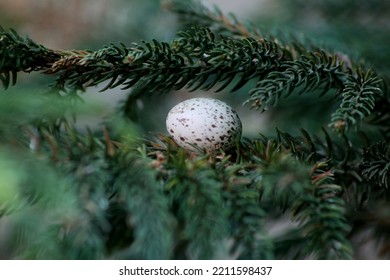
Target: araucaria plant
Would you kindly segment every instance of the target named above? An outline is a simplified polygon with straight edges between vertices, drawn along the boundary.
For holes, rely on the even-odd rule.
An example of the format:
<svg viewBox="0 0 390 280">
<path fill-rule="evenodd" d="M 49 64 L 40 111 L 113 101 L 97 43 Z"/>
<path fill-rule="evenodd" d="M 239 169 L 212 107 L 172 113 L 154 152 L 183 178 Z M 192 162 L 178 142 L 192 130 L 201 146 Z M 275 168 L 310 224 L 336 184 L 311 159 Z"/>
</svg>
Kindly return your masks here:
<svg viewBox="0 0 390 280">
<path fill-rule="evenodd" d="M 368 65 L 344 52 L 316 45 L 309 37 L 306 41 L 259 30 L 217 10 L 211 10 L 194 1 L 171 1 L 165 5 L 178 15 L 184 27 L 170 43 L 153 40 L 131 45 L 111 44 L 96 50 L 57 50 L 48 48 L 11 30 L 0 28 L 0 78 L 4 91 L 0 97 L 0 228 L 6 228 L 0 242 L 0 258 L 67 259 L 202 259 L 224 258 L 247 259 L 353 259 L 364 244 L 363 239 L 370 240 L 377 258 L 388 258 L 390 254 L 390 104 L 388 74 Z M 233 108 L 213 99 L 200 99 L 183 104 L 167 124 L 154 134 L 143 135 L 137 120 L 151 117 L 137 114 L 137 100 L 153 95 L 163 100 L 176 90 L 194 91 L 193 98 L 199 92 L 221 92 L 220 97 L 240 91 L 242 106 L 256 110 L 261 120 L 263 113 L 293 100 L 295 105 L 284 106 L 284 114 L 298 104 L 302 105 L 301 117 L 305 118 L 304 105 L 308 95 L 321 116 L 316 127 L 301 127 L 299 119 L 294 119 L 296 130 L 257 131 L 256 137 L 241 137 L 241 125 L 246 126 L 244 118 L 239 119 Z M 108 118 L 99 129 L 81 130 L 73 124 L 79 113 L 84 89 L 102 84 L 102 91 L 117 87 L 128 89 L 127 99 L 112 118 Z M 8 94 L 9 89 L 17 84 L 19 72 L 37 72 L 54 78 L 49 90 L 46 85 L 40 93 Z M 284 224 L 281 231 L 272 230 L 275 224 Z"/>
</svg>

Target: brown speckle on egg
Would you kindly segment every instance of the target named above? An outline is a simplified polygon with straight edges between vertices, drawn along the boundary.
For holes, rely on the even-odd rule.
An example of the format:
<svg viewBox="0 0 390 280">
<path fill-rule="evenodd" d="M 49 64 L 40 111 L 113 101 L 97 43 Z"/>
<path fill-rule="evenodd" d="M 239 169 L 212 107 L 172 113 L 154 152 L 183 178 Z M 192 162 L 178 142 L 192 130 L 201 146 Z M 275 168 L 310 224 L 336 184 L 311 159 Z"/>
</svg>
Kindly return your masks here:
<svg viewBox="0 0 390 280">
<path fill-rule="evenodd" d="M 242 124 L 237 114 L 233 109 L 223 102 L 215 99 L 207 98 L 194 98 L 182 102 L 173 107 L 168 114 L 166 123 L 168 131 L 174 140 L 182 147 L 190 151 L 197 152 L 204 150 L 211 152 L 228 149 L 234 146 L 236 142 L 240 139 L 242 131 Z"/>
</svg>

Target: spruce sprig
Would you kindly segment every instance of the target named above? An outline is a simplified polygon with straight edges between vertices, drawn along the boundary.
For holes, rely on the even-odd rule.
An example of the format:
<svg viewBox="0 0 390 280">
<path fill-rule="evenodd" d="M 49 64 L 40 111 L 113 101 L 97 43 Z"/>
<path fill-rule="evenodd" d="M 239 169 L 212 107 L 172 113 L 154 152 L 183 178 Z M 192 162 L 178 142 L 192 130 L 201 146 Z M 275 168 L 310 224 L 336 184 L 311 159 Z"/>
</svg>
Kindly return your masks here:
<svg viewBox="0 0 390 280">
<path fill-rule="evenodd" d="M 320 89 L 323 95 L 331 89 L 335 89 L 340 92 L 343 87 L 343 83 L 347 75 L 342 69 L 344 64 L 335 56 L 332 57 L 323 51 L 319 51 L 314 53 L 308 53 L 307 56 L 302 56 L 300 61 L 287 61 L 282 63 L 273 71 L 268 72 L 263 78 L 259 80 L 256 87 L 249 92 L 250 97 L 246 103 L 251 103 L 251 106 L 257 109 L 265 110 L 270 106 L 276 106 L 279 100 L 283 97 L 288 97 L 292 92 L 296 91 L 300 94 Z"/>
<path fill-rule="evenodd" d="M 180 225 L 180 229 L 176 236 L 177 240 L 178 258 L 193 259 L 211 259 L 218 258 L 218 254 L 224 254 L 228 253 L 227 241 L 229 236 L 228 214 L 228 208 L 223 207 L 222 186 L 221 182 L 217 180 L 217 175 L 214 168 L 211 168 L 207 158 L 199 158 L 188 161 L 183 150 L 180 150 L 177 156 L 168 158 L 165 166 L 168 176 L 166 180 L 165 187 L 170 194 L 172 206 L 172 210 L 177 218 Z"/>
<path fill-rule="evenodd" d="M 113 258 L 130 259 L 171 259 L 174 253 L 175 233 L 177 229 L 176 220 L 170 209 L 170 205 L 169 198 L 164 194 L 164 190 L 162 186 L 156 179 L 156 175 L 154 170 L 148 167 L 147 163 L 144 159 L 136 157 L 134 153 L 121 152 L 120 149 L 118 152 L 123 154 L 115 158 L 117 163 L 112 163 L 113 171 L 115 179 L 112 185 L 114 192 L 110 200 L 110 207 L 113 211 L 109 211 L 112 223 L 111 227 L 109 243 L 113 248 Z M 127 244 L 119 239 L 131 233 Z M 122 213 L 122 218 L 117 224 L 118 213 Z M 122 226 L 122 229 L 115 228 L 118 224 Z"/>
<path fill-rule="evenodd" d="M 59 59 L 60 55 L 42 45 L 35 43 L 32 39 L 22 37 L 14 30 L 5 30 L 0 25 L 0 80 L 6 90 L 11 85 L 15 85 L 17 81 L 17 73 L 22 71 L 25 72 L 40 71 L 48 68 L 54 62 Z"/>
<path fill-rule="evenodd" d="M 0 41 L 4 55 L 1 67 L 3 86 L 8 87 L 11 76 L 15 77 L 17 71 L 44 71 L 44 73 L 57 76 L 56 88 L 64 90 L 68 87 L 80 89 L 97 85 L 108 80 L 108 84 L 102 90 L 119 86 L 126 88 L 134 87 L 139 88 L 147 87 L 149 92 L 156 88 L 160 93 L 187 87 L 192 90 L 199 89 L 210 90 L 218 84 L 217 92 L 232 84 L 232 91 L 240 89 L 250 80 L 257 80 L 257 87 L 251 90 L 248 102 L 255 108 L 266 108 L 271 105 L 275 105 L 282 96 L 288 97 L 293 91 L 305 92 L 321 88 L 324 94 L 334 88 L 344 96 L 340 108 L 332 116 L 331 126 L 338 130 L 349 129 L 370 115 L 377 97 L 383 93 L 379 87 L 380 80 L 372 70 L 359 70 L 356 77 L 353 72 L 338 55 L 333 55 L 321 50 L 306 53 L 298 59 L 294 59 L 291 53 L 276 43 L 265 39 L 257 40 L 251 38 L 237 39 L 217 35 L 207 28 L 194 28 L 185 32 L 181 32 L 171 44 L 155 41 L 130 47 L 110 45 L 94 52 L 88 51 L 51 51 L 28 40 L 28 44 L 13 32 L 2 32 L 2 38 L 11 38 L 14 42 L 9 50 L 9 39 Z M 31 68 L 28 64 L 39 60 L 38 65 Z M 13 62 L 14 57 L 18 57 L 18 62 Z"/>
<path fill-rule="evenodd" d="M 376 97 L 382 94 L 380 87 L 379 89 L 380 80 L 371 69 L 367 71 L 358 71 L 356 77 L 352 75 L 348 76 L 345 82 L 342 94 L 343 98 L 339 109 L 336 110 L 332 115 L 332 121 L 331 126 L 340 131 L 348 130 L 351 127 L 358 127 L 358 122 L 363 120 L 370 115 L 375 105 Z"/>
<path fill-rule="evenodd" d="M 347 238 L 350 228 L 346 218 L 346 206 L 344 201 L 340 195 L 342 190 L 341 186 L 331 183 L 332 171 L 324 169 L 326 166 L 326 162 L 317 162 L 310 169 L 306 166 L 300 163 L 284 150 L 282 146 L 273 141 L 268 141 L 266 146 L 257 144 L 255 150 L 251 151 L 257 159 L 258 166 L 256 172 L 262 175 L 262 180 L 257 183 L 261 185 L 262 198 L 273 200 L 280 208 L 283 211 L 289 210 L 293 219 L 299 223 L 298 230 L 298 235 L 302 236 L 308 241 L 302 254 L 307 257 L 314 254 L 316 258 L 323 259 L 351 259 L 353 251 L 350 243 Z M 323 246 L 318 246 L 319 242 Z"/>
<path fill-rule="evenodd" d="M 258 39 L 262 37 L 260 30 L 249 23 L 245 24 L 241 23 L 232 13 L 227 16 L 222 13 L 220 9 L 216 6 L 210 9 L 203 5 L 200 1 L 192 0 L 185 2 L 177 0 L 169 0 L 164 2 L 164 7 L 176 13 L 180 18 L 181 22 L 189 26 L 200 26 L 209 28 L 217 33 L 240 38 L 246 37 L 246 38 L 250 37 Z"/>
</svg>

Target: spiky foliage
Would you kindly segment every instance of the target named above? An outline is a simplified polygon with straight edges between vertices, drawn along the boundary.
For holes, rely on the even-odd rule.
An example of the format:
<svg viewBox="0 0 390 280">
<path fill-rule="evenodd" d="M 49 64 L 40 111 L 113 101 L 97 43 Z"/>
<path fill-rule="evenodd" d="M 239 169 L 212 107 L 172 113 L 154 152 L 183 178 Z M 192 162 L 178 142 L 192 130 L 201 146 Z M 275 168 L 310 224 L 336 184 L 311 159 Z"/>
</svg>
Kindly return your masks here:
<svg viewBox="0 0 390 280">
<path fill-rule="evenodd" d="M 57 59 L 59 59 L 59 56 L 42 45 L 36 43 L 30 39 L 19 36 L 16 31 L 12 30 L 6 31 L 0 25 L 0 40 L 1 44 L 0 53 L 1 60 L 0 65 L 0 79 L 4 87 L 7 88 L 10 84 L 13 85 L 16 83 L 17 73 L 21 71 L 27 72 L 38 71 L 42 70 L 46 68 Z"/>
<path fill-rule="evenodd" d="M 2 150 L 0 157 L 1 186 L 0 203 L 0 221 L 12 224 L 5 242 L 1 242 L 3 258 L 46 258 L 91 259 L 119 258 L 136 259 L 200 259 L 223 258 L 256 259 L 294 258 L 349 259 L 354 258 L 355 238 L 363 229 L 372 228 L 376 239 L 389 240 L 387 228 L 388 214 L 389 155 L 388 89 L 386 80 L 372 69 L 342 54 L 291 39 L 279 38 L 274 34 L 266 34 L 221 13 L 207 9 L 196 2 L 172 2 L 168 5 L 182 17 L 190 28 L 180 32 L 172 42 L 151 41 L 130 45 L 109 45 L 97 50 L 52 50 L 20 36 L 14 31 L 0 30 L 0 78 L 5 89 L 16 83 L 16 73 L 36 71 L 56 78 L 55 84 L 47 94 L 2 96 L 0 100 L 0 131 Z M 330 122 L 331 131 L 324 128 L 322 136 L 303 129 L 300 136 L 277 130 L 275 135 L 243 140 L 233 149 L 215 154 L 194 155 L 178 147 L 172 139 L 163 135 L 142 141 L 133 114 L 135 102 L 145 94 L 166 93 L 183 88 L 222 91 L 248 90 L 248 95 L 242 102 L 262 111 L 278 106 L 281 99 L 311 95 L 319 100 L 324 95 L 330 96 L 334 104 Z M 122 109 L 127 115 L 119 114 L 106 122 L 102 130 L 83 132 L 75 128 L 69 115 L 78 116 L 74 100 L 78 100 L 80 91 L 107 81 L 102 91 L 119 86 L 132 91 Z M 270 224 L 287 216 L 289 228 L 278 235 L 272 234 Z M 365 143 L 361 143 L 355 132 L 364 128 Z M 380 213 L 373 211 L 371 205 L 386 205 Z M 388 254 L 387 245 L 382 243 L 382 254 Z M 382 139 L 378 140 L 378 131 L 384 131 Z"/>
<path fill-rule="evenodd" d="M 282 96 L 286 97 L 294 91 L 302 93 L 319 89 L 326 93 L 333 89 L 344 97 L 339 109 L 333 115 L 331 125 L 340 130 L 356 127 L 357 123 L 369 116 L 375 103 L 376 97 L 384 94 L 379 86 L 380 79 L 370 70 L 364 71 L 360 69 L 345 65 L 345 58 L 341 58 L 336 54 L 327 53 L 323 50 L 303 50 L 299 48 L 299 56 L 296 55 L 297 49 L 292 42 L 290 46 L 277 43 L 267 38 L 258 39 L 249 37 L 239 39 L 217 35 L 207 28 L 202 27 L 179 33 L 178 38 L 171 43 L 153 41 L 131 47 L 110 45 L 94 52 L 88 51 L 52 51 L 48 50 L 36 52 L 35 47 L 31 57 L 44 62 L 39 68 L 31 69 L 27 62 L 19 63 L 10 63 L 15 54 L 27 56 L 25 48 L 15 48 L 14 53 L 8 51 L 10 43 L 6 39 L 2 45 L 5 62 L 1 65 L 4 86 L 8 86 L 10 75 L 16 77 L 17 71 L 43 70 L 47 74 L 55 74 L 57 78 L 57 87 L 61 89 L 68 87 L 79 88 L 94 86 L 108 80 L 109 82 L 103 90 L 119 86 L 125 89 L 132 87 L 163 92 L 188 87 L 192 90 L 200 89 L 209 90 L 219 83 L 217 91 L 221 91 L 233 82 L 232 91 L 238 90 L 250 80 L 257 80 L 257 86 L 249 92 L 251 97 L 247 100 L 253 107 L 267 109 L 266 107 L 275 105 Z M 12 32 L 3 32 L 2 38 L 10 38 L 15 42 L 19 37 Z"/>
<path fill-rule="evenodd" d="M 390 143 L 382 141 L 376 144 L 369 146 L 364 152 L 364 160 L 362 164 L 363 168 L 362 174 L 367 176 L 367 179 L 371 181 L 371 180 L 380 187 L 386 187 L 386 188 L 390 187 L 389 177 L 390 171 Z"/>
</svg>

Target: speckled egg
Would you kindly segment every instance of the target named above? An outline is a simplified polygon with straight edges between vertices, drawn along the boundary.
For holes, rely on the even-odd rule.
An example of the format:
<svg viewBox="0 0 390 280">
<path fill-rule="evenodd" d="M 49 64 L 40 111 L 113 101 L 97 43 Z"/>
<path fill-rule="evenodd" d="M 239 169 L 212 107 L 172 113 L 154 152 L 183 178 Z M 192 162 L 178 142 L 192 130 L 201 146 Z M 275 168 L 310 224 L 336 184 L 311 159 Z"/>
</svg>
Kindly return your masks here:
<svg viewBox="0 0 390 280">
<path fill-rule="evenodd" d="M 169 112 L 166 121 L 166 126 L 169 133 L 178 145 L 190 151 L 196 152 L 203 151 L 213 152 L 221 150 L 226 150 L 232 147 L 240 140 L 242 132 L 242 124 L 238 115 L 230 106 L 220 100 L 209 98 L 192 98 L 184 101 L 176 105 Z"/>
</svg>

